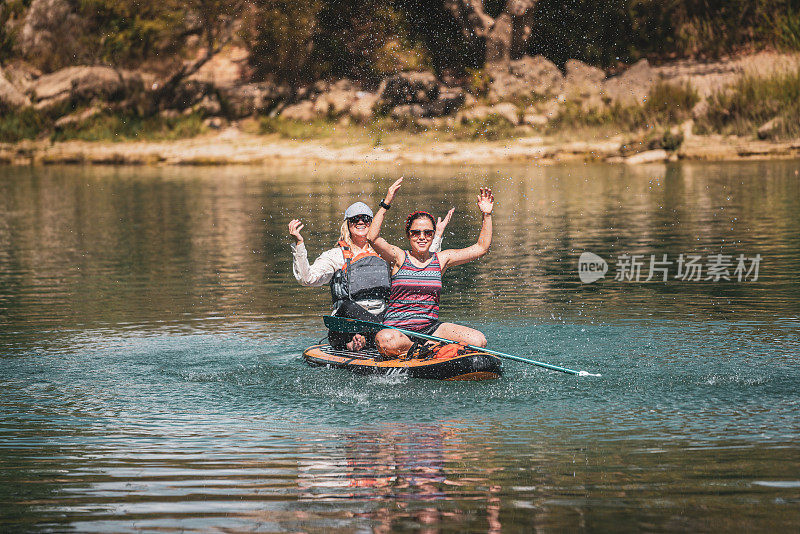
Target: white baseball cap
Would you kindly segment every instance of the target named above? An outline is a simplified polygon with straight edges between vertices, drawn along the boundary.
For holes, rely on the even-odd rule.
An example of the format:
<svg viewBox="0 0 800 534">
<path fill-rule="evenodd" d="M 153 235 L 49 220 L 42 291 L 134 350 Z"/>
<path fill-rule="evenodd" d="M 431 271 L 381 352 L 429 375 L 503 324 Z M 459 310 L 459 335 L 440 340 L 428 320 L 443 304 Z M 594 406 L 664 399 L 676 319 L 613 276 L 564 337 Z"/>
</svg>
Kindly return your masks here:
<svg viewBox="0 0 800 534">
<path fill-rule="evenodd" d="M 348 219 L 355 216 L 360 215 L 367 215 L 371 218 L 375 217 L 374 216 L 372 210 L 365 203 L 361 202 L 355 202 L 347 208 L 344 214 L 344 219 Z"/>
</svg>

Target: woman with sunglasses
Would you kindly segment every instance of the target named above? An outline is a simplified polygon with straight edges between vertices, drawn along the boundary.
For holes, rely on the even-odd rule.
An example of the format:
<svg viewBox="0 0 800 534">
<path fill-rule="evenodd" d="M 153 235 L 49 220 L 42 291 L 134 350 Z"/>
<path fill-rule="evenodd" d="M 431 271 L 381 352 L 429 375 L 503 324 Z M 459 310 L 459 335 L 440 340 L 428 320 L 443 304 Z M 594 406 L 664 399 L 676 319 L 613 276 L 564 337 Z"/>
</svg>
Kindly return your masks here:
<svg viewBox="0 0 800 534">
<path fill-rule="evenodd" d="M 435 225 L 432 215 L 423 211 L 415 211 L 407 217 L 405 228 L 411 250 L 405 251 L 389 243 L 379 235 L 384 216 L 402 182 L 402 177 L 391 186 L 374 219 L 366 237 L 376 251 L 392 268 L 392 278 L 388 307 L 384 317 L 384 324 L 482 347 L 486 347 L 486 339 L 480 331 L 465 326 L 439 321 L 439 303 L 442 286 L 441 277 L 447 268 L 467 263 L 483 256 L 488 252 L 492 239 L 492 212 L 494 199 L 490 188 L 481 188 L 478 197 L 478 207 L 482 214 L 482 226 L 476 243 L 464 249 L 451 249 L 435 252 L 432 246 Z M 387 356 L 397 356 L 407 351 L 413 345 L 410 338 L 394 329 L 383 329 L 376 334 L 376 342 L 381 353 Z"/>
<path fill-rule="evenodd" d="M 330 284 L 333 303 L 333 314 L 342 317 L 347 317 L 381 323 L 386 310 L 390 283 L 388 264 L 372 249 L 366 238 L 373 218 L 373 211 L 364 202 L 356 202 L 346 209 L 337 246 L 323 253 L 310 265 L 301 231 L 304 226 L 300 220 L 294 219 L 288 223 L 289 233 L 296 241 L 292 246 L 293 256 L 293 274 L 302 286 L 319 286 Z M 369 344 L 374 343 L 374 336 L 329 332 L 329 342 L 336 349 L 360 350 Z M 432 248 L 439 249 L 441 242 L 441 237 L 452 215 L 453 209 L 436 226 L 436 238 Z"/>
</svg>

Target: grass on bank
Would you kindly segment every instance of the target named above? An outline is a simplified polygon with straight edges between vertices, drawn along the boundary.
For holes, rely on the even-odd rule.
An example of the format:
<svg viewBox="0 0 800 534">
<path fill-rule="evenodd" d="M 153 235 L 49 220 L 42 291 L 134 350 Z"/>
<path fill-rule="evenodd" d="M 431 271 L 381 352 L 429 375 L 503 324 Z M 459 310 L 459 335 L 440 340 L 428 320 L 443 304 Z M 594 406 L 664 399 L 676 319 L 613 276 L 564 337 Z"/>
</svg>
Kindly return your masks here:
<svg viewBox="0 0 800 534">
<path fill-rule="evenodd" d="M 777 117 L 780 122 L 771 136 L 778 138 L 795 138 L 800 136 L 800 68 L 799 70 L 778 73 L 766 78 L 744 77 L 731 86 L 708 97 L 708 113 L 697 123 L 696 132 L 702 134 L 717 133 L 727 135 L 754 136 L 761 125 Z"/>
<path fill-rule="evenodd" d="M 9 143 L 14 143 L 28 139 L 35 139 L 43 135 L 43 133 L 51 130 L 53 126 L 52 121 L 35 110 L 30 107 L 16 111 L 12 111 L 0 114 L 0 142 Z"/>
<path fill-rule="evenodd" d="M 143 116 L 133 113 L 117 113 L 103 112 L 93 116 L 78 124 L 73 124 L 57 127 L 52 119 L 32 108 L 26 108 L 18 111 L 6 113 L 0 116 L 0 142 L 13 143 L 28 139 L 48 139 L 54 142 L 71 140 L 94 141 L 124 141 L 139 140 L 168 141 L 192 137 L 207 132 L 208 128 L 203 123 L 203 117 L 197 113 L 172 117 L 154 116 Z"/>
<path fill-rule="evenodd" d="M 368 125 L 346 124 L 323 120 L 306 122 L 266 117 L 250 120 L 249 132 L 299 140 L 318 139 L 341 145 L 367 142 L 374 145 L 439 141 L 495 141 L 531 135 L 545 135 L 566 139 L 627 135 L 637 138 L 640 143 L 652 148 L 676 149 L 682 140 L 670 131 L 672 127 L 692 118 L 692 108 L 700 99 L 692 86 L 656 84 L 647 101 L 641 106 L 615 106 L 586 110 L 577 102 L 567 102 L 558 117 L 543 127 L 531 130 L 517 128 L 498 115 L 462 124 L 452 120 L 434 126 L 413 120 L 399 121 L 381 116 Z M 800 69 L 762 78 L 746 77 L 707 98 L 708 112 L 695 122 L 695 133 L 733 135 L 754 137 L 759 127 L 773 118 L 781 119 L 772 135 L 775 139 L 800 137 Z M 105 141 L 147 140 L 166 141 L 192 137 L 208 132 L 201 115 L 196 113 L 169 117 L 105 112 L 95 115 L 82 123 L 56 128 L 53 120 L 31 108 L 0 115 L 0 141 L 13 143 L 26 139 Z"/>
<path fill-rule="evenodd" d="M 547 125 L 547 132 L 551 133 L 578 128 L 593 127 L 614 129 L 620 131 L 632 131 L 652 129 L 678 124 L 691 118 L 691 110 L 700 99 L 696 91 L 690 86 L 658 83 L 654 87 L 649 97 L 643 105 L 624 105 L 615 104 L 607 107 L 584 110 L 579 102 L 567 102 L 561 114 Z"/>
<path fill-rule="evenodd" d="M 203 126 L 203 117 L 197 113 L 167 117 L 157 115 L 153 116 L 141 116 L 137 114 L 120 114 L 100 113 L 79 124 L 68 125 L 53 132 L 50 138 L 54 141 L 79 140 L 86 141 L 124 141 L 137 140 L 168 141 L 197 136 L 207 131 L 207 127 Z"/>
</svg>

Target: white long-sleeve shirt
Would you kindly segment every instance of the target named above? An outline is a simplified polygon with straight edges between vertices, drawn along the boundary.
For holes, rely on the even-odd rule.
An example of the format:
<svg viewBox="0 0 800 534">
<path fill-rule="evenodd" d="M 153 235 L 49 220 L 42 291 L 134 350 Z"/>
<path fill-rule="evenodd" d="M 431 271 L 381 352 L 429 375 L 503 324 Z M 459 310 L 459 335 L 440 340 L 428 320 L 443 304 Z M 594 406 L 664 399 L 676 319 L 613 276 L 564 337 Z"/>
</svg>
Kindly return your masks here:
<svg viewBox="0 0 800 534">
<path fill-rule="evenodd" d="M 344 254 L 340 247 L 329 249 L 316 258 L 313 264 L 309 264 L 307 251 L 303 243 L 291 245 L 293 256 L 293 273 L 298 282 L 303 286 L 309 286 L 316 287 L 328 284 L 336 271 L 342 268 L 345 264 Z M 372 313 L 380 313 L 387 303 L 376 298 L 356 302 Z M 430 248 L 431 252 L 437 252 L 441 250 L 442 237 L 435 237 Z"/>
</svg>

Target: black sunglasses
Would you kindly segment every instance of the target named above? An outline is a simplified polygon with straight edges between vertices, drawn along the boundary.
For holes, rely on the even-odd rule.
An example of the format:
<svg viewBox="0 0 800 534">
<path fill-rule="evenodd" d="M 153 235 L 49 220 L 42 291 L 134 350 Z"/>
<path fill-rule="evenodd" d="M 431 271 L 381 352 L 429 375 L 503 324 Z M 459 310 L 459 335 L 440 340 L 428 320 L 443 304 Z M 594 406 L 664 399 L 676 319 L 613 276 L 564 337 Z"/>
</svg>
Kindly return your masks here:
<svg viewBox="0 0 800 534">
<path fill-rule="evenodd" d="M 369 215 L 361 214 L 363 215 L 358 215 L 348 218 L 349 223 L 354 225 L 362 222 L 368 225 L 372 223 L 372 219 Z"/>
<path fill-rule="evenodd" d="M 429 229 L 421 230 L 417 229 L 413 229 L 409 231 L 409 235 L 412 237 L 419 237 L 422 233 L 427 238 L 431 238 L 434 234 L 434 230 Z"/>
</svg>

